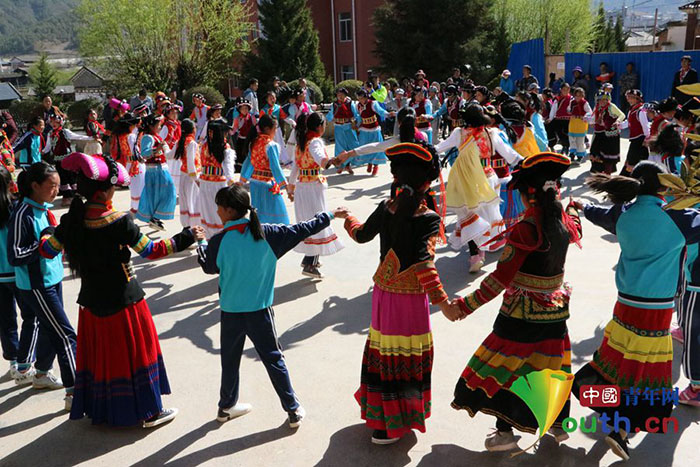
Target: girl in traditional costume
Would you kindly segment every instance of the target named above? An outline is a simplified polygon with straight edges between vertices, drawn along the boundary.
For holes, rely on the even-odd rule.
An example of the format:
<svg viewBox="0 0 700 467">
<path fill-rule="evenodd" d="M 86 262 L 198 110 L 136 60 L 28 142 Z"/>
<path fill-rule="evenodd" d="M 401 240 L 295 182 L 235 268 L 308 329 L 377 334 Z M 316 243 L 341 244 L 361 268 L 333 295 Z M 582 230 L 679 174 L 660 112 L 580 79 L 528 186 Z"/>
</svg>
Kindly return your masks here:
<svg viewBox="0 0 700 467">
<path fill-rule="evenodd" d="M 302 113 L 298 118 L 295 126 L 297 139 L 295 160 L 290 177 L 290 183 L 288 190 L 294 202 L 296 221 L 312 218 L 316 213 L 326 211 L 326 197 L 327 185 L 325 177 L 321 174 L 321 170 L 329 167 L 331 159 L 326 153 L 325 145 L 321 137 L 325 129 L 325 119 L 318 113 L 314 112 L 307 115 Z M 344 246 L 330 226 L 318 233 L 305 239 L 294 250 L 305 255 L 302 261 L 302 274 L 308 277 L 319 279 L 324 278 L 320 271 L 319 256 L 331 255 L 341 250 Z"/>
<path fill-rule="evenodd" d="M 380 240 L 380 264 L 374 277 L 372 316 L 369 334 L 363 353 L 360 388 L 354 395 L 361 408 L 361 416 L 368 427 L 373 429 L 372 442 L 376 444 L 392 444 L 414 429 L 425 433 L 426 420 L 431 414 L 431 378 L 433 351 L 430 317 L 430 304 L 438 305 L 448 319 L 455 320 L 459 314 L 457 307 L 450 305 L 434 264 L 435 248 L 440 236 L 441 216 L 429 207 L 434 205 L 428 192 L 432 181 L 439 177 L 440 167 L 436 151 L 423 143 L 401 143 L 386 150 L 394 179 L 390 200 L 382 202 L 364 224 L 348 213 L 344 226 L 352 239 L 359 243 L 369 242 L 379 234 Z"/>
<path fill-rule="evenodd" d="M 138 144 L 140 157 L 144 159 L 146 167 L 144 182 L 144 188 L 140 198 L 136 218 L 144 222 L 148 222 L 151 227 L 161 231 L 165 230 L 162 220 L 169 220 L 174 218 L 174 212 L 177 200 L 176 189 L 166 163 L 166 155 L 171 149 L 159 135 L 163 120 L 162 116 L 151 114 L 144 118 L 142 122 L 143 133 Z"/>
<path fill-rule="evenodd" d="M 358 111 L 355 116 L 356 122 L 359 128 L 359 145 L 363 145 L 375 142 L 381 142 L 383 139 L 380 122 L 390 115 L 378 102 L 370 99 L 366 90 L 360 90 L 357 94 L 358 101 L 356 106 Z M 386 162 L 386 158 L 383 152 L 377 152 L 354 158 L 351 162 L 352 165 L 359 166 L 367 164 L 367 172 L 375 176 L 378 174 L 378 166 Z M 341 166 L 339 173 L 343 170 Z M 350 173 L 352 170 L 347 167 Z"/>
<path fill-rule="evenodd" d="M 575 88 L 573 92 L 573 98 L 569 104 L 568 113 L 570 117 L 568 124 L 569 150 L 569 155 L 573 161 L 582 161 L 587 154 L 586 145 L 586 138 L 590 119 L 592 115 L 591 107 L 585 99 L 585 91 L 581 88 Z"/>
<path fill-rule="evenodd" d="M 195 139 L 196 131 L 196 126 L 192 120 L 186 119 L 181 123 L 181 137 L 175 148 L 172 158 L 180 163 L 179 188 L 180 221 L 183 227 L 193 227 L 200 224 L 201 218 L 199 211 L 199 188 L 198 184 L 201 173 L 201 160 L 199 146 Z"/>
<path fill-rule="evenodd" d="M 85 124 L 85 129 L 86 135 L 93 138 L 84 145 L 84 152 L 87 154 L 102 154 L 102 141 L 105 135 L 105 129 L 99 122 L 97 118 L 97 113 L 94 109 L 90 109 L 87 114 L 87 118 Z"/>
<path fill-rule="evenodd" d="M 140 119 L 129 113 L 114 123 L 110 139 L 110 156 L 127 168 L 130 176 L 131 182 L 129 187 L 131 207 L 130 211 L 134 216 L 137 212 L 145 182 L 146 165 L 140 155 L 139 149 L 137 144 L 142 134 L 139 130 Z"/>
<path fill-rule="evenodd" d="M 620 125 L 625 118 L 624 114 L 616 105 L 611 102 L 611 96 L 607 93 L 603 93 L 599 98 L 594 110 L 594 135 L 590 150 L 592 166 L 591 167 L 591 173 L 603 172 L 607 174 L 611 174 L 616 171 L 616 165 L 620 158 Z"/>
<path fill-rule="evenodd" d="M 293 157 L 287 150 L 282 131 L 281 126 L 283 119 L 281 107 L 276 103 L 277 97 L 274 91 L 268 91 L 265 98 L 265 103 L 261 109 L 259 117 L 265 114 L 277 121 L 277 124 L 274 137 L 274 141 L 278 144 L 280 151 L 279 159 L 280 163 L 283 167 L 290 165 L 292 162 Z"/>
<path fill-rule="evenodd" d="M 638 162 L 649 159 L 649 150 L 645 142 L 650 134 L 650 126 L 647 117 L 647 113 L 644 109 L 643 96 L 640 90 L 636 89 L 631 89 L 626 92 L 625 97 L 629 105 L 629 110 L 627 114 L 627 119 L 622 123 L 621 128 L 629 128 L 629 147 L 624 168 L 620 173 L 624 176 L 629 176 Z"/>
<path fill-rule="evenodd" d="M 515 225 L 507 235 L 507 243 L 495 271 L 485 278 L 478 289 L 457 301 L 465 317 L 506 291 L 492 331 L 469 361 L 456 386 L 452 408 L 466 410 L 473 417 L 479 411 L 496 417 L 497 431 L 486 439 L 485 446 L 490 451 L 506 451 L 517 447 L 512 429 L 535 434 L 538 428 L 537 420 L 526 404 L 509 389 L 518 378 L 531 372 L 545 369 L 571 371 L 570 345 L 566 322 L 569 316 L 569 302 L 570 288 L 563 280 L 566 255 L 570 243 L 580 241 L 581 229 L 576 210 L 571 206 L 564 212 L 559 200 L 559 180 L 570 164 L 569 157 L 555 153 L 542 153 L 523 160 L 511 183 L 511 187 L 519 190 L 528 209 L 523 219 Z M 550 431 L 558 443 L 569 437 L 560 425 L 570 412 L 568 401 Z"/>
<path fill-rule="evenodd" d="M 277 129 L 277 120 L 263 113 L 258 123 L 257 128 L 253 128 L 250 134 L 251 142 L 251 156 L 243 165 L 240 180 L 243 184 L 250 178 L 250 189 L 251 203 L 256 209 L 260 222 L 270 224 L 289 224 L 289 220 L 283 197 L 282 190 L 287 190 L 287 183 L 280 164 L 280 147 L 273 139 Z"/>
<path fill-rule="evenodd" d="M 361 144 L 365 144 L 377 141 L 376 139 L 362 143 L 358 142 L 358 136 L 354 129 L 354 122 L 360 118 L 358 112 L 357 106 L 348 95 L 347 89 L 343 87 L 337 89 L 336 94 L 337 100 L 333 102 L 330 110 L 326 115 L 327 122 L 333 122 L 334 126 L 335 152 L 336 157 L 345 152 L 350 151 L 356 148 Z"/>
<path fill-rule="evenodd" d="M 141 233 L 128 212 L 117 212 L 111 207 L 116 186 L 129 185 L 127 170 L 108 156 L 73 153 L 64 160 L 65 169 L 78 172 L 78 192 L 87 202 L 77 196 L 53 233 L 44 237 L 41 244 L 43 257 L 52 257 L 65 250 L 70 268 L 82 280 L 77 302 L 80 306 L 76 363 L 76 378 L 70 419 L 79 419 L 86 415 L 96 424 L 106 423 L 115 426 L 130 426 L 140 424 L 144 427 L 152 427 L 168 422 L 176 416 L 177 409 L 163 409 L 161 396 L 171 392 L 161 353 L 158 337 L 144 293 L 134 273 L 128 248 L 134 249 L 142 258 L 157 259 L 185 249 L 194 242 L 194 233 L 188 229 L 170 239 L 153 242 Z"/>
<path fill-rule="evenodd" d="M 416 127 L 421 131 L 425 133 L 427 137 L 428 143 L 433 144 L 433 133 L 431 123 L 434 117 L 432 104 L 426 97 L 428 89 L 418 86 L 413 89 L 412 97 L 409 104 L 416 112 Z"/>
<path fill-rule="evenodd" d="M 246 99 L 242 99 L 237 103 L 237 108 L 239 113 L 235 118 L 232 124 L 231 133 L 237 133 L 235 143 L 235 152 L 238 157 L 235 166 L 236 173 L 240 173 L 244 161 L 248 159 L 250 150 L 250 141 L 248 137 L 252 129 L 257 123 L 256 119 L 251 112 L 252 107 L 250 102 Z"/>
<path fill-rule="evenodd" d="M 165 104 L 159 108 L 162 109 L 164 120 L 160 135 L 167 144 L 169 148 L 174 149 L 177 145 L 182 133 L 180 120 L 178 118 L 179 112 L 179 108 L 164 100 Z M 175 159 L 170 152 L 166 156 L 168 169 L 175 185 L 177 193 L 179 194 L 180 180 L 180 171 L 181 159 Z"/>
<path fill-rule="evenodd" d="M 203 141 L 206 136 L 204 129 L 208 120 L 207 116 L 209 108 L 210 107 L 205 104 L 206 100 L 202 94 L 198 93 L 194 93 L 192 96 L 192 100 L 194 107 L 189 119 L 195 121 L 196 127 L 195 139 L 199 142 Z"/>
<path fill-rule="evenodd" d="M 674 296 L 678 290 L 681 260 L 687 245 L 700 243 L 700 213 L 691 209 L 663 209 L 664 201 L 660 195 L 663 187 L 659 179 L 667 173 L 664 167 L 651 161 L 641 161 L 634 169 L 629 177 L 601 174 L 595 175 L 586 183 L 597 192 L 603 193 L 614 203 L 613 207 L 579 204 L 588 220 L 617 236 L 621 251 L 616 271 L 617 298 L 612 319 L 606 326 L 602 343 L 593 356 L 593 360 L 576 373 L 572 393 L 578 397 L 581 386 L 595 384 L 617 385 L 636 402 L 615 407 L 594 407 L 595 412 L 608 415 L 609 420 L 627 417 L 626 423 L 622 423 L 606 436 L 606 441 L 615 454 L 626 460 L 629 456 L 627 435 L 631 432 L 648 431 L 647 420 L 653 417 L 663 420 L 670 415 L 673 408 L 673 379 L 672 375 L 673 345 L 669 330 L 674 309 Z M 655 431 L 665 431 L 667 424 L 654 425 Z"/>
<path fill-rule="evenodd" d="M 221 188 L 231 185 L 234 181 L 235 172 L 234 167 L 235 160 L 237 155 L 229 146 L 225 139 L 230 128 L 222 121 L 212 121 L 207 128 L 207 140 L 200 146 L 200 152 L 202 168 L 199 186 L 199 212 L 201 216 L 201 221 L 208 239 L 224 228 L 218 215 L 215 200 L 216 194 Z"/>
</svg>

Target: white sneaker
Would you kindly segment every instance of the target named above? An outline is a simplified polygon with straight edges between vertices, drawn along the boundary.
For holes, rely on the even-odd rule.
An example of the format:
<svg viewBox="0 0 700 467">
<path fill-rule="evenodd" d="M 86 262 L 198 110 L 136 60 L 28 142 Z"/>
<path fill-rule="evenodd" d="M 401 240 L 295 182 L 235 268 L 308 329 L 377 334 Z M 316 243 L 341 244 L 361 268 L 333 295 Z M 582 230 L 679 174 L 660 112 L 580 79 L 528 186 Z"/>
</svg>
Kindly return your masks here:
<svg viewBox="0 0 700 467">
<path fill-rule="evenodd" d="M 249 413 L 252 409 L 252 405 L 245 403 L 239 403 L 229 408 L 225 409 L 219 408 L 216 419 L 219 422 L 223 423 L 232 419 L 240 417 Z"/>
<path fill-rule="evenodd" d="M 24 385 L 31 384 L 36 371 L 33 367 L 29 367 L 28 369 L 22 372 L 16 368 L 14 372 L 11 370 L 10 375 L 14 380 L 16 385 L 20 385 L 20 386 Z"/>
<path fill-rule="evenodd" d="M 306 415 L 305 409 L 300 405 L 295 411 L 288 414 L 288 419 L 290 428 L 297 428 L 301 425 L 302 421 Z"/>
<path fill-rule="evenodd" d="M 175 418 L 179 411 L 177 408 L 167 408 L 169 409 L 164 409 L 156 416 L 143 422 L 143 428 L 150 428 L 158 426 L 167 423 L 171 421 Z"/>
<path fill-rule="evenodd" d="M 64 387 L 62 381 L 54 375 L 50 371 L 44 374 L 35 374 L 32 381 L 32 387 L 35 389 L 47 389 L 52 390 L 61 389 Z"/>
<path fill-rule="evenodd" d="M 492 452 L 512 450 L 518 448 L 514 435 L 512 431 L 502 432 L 496 430 L 488 436 L 484 443 L 487 450 Z"/>
<path fill-rule="evenodd" d="M 66 411 L 70 412 L 72 408 L 73 398 L 73 394 L 67 394 L 64 398 L 64 407 Z"/>
</svg>

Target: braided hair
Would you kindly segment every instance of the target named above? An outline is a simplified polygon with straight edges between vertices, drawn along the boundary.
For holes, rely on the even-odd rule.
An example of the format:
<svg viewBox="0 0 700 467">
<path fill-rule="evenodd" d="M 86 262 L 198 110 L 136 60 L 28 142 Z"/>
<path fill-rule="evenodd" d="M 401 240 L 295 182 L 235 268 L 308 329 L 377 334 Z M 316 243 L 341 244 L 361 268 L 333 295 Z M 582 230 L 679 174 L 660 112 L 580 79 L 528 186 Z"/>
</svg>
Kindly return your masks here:
<svg viewBox="0 0 700 467">
<path fill-rule="evenodd" d="M 77 191 L 80 196 L 74 197 L 68 211 L 61 219 L 61 226 L 64 234 L 63 243 L 70 270 L 77 277 L 81 277 L 81 267 L 90 254 L 85 247 L 85 224 L 86 204 L 84 199 L 88 201 L 93 200 L 98 192 L 105 192 L 117 184 L 119 171 L 117 163 L 110 155 L 101 154 L 108 168 L 108 178 L 103 181 L 95 180 L 87 177 L 80 171 L 77 175 Z"/>
</svg>

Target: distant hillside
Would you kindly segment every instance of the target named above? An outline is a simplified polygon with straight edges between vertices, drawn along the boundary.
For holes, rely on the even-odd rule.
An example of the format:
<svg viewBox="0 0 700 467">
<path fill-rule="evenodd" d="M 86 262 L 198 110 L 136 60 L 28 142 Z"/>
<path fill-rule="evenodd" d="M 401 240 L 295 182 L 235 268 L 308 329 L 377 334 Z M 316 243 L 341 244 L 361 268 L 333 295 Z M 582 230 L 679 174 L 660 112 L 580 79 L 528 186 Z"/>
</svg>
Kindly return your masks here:
<svg viewBox="0 0 700 467">
<path fill-rule="evenodd" d="M 75 25 L 77 20 L 73 11 L 80 0 L 0 0 L 0 10 L 2 18 L 0 22 L 0 55 L 12 55 L 30 53 L 35 52 L 35 46 L 38 42 L 69 43 L 72 48 L 77 48 L 77 43 Z"/>
</svg>

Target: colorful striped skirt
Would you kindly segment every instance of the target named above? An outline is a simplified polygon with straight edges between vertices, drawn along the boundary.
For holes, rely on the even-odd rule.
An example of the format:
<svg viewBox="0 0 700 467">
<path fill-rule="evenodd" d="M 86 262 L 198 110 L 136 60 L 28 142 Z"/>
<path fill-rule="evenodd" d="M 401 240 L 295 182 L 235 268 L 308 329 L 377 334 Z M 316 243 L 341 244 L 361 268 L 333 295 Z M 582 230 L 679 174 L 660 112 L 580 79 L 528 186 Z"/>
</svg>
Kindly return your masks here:
<svg viewBox="0 0 700 467">
<path fill-rule="evenodd" d="M 593 355 L 593 360 L 576 373 L 572 392 L 578 397 L 580 386 L 594 384 L 617 384 L 623 392 L 632 389 L 639 394 L 635 405 L 626 405 L 626 397 L 622 396 L 621 406 L 608 408 L 593 408 L 597 413 L 606 413 L 613 419 L 615 412 L 630 419 L 631 428 L 646 431 L 646 420 L 651 417 L 656 417 L 660 420 L 669 416 L 673 408 L 673 400 L 661 400 L 662 391 L 669 395 L 673 384 L 672 375 L 673 345 L 669 330 L 674 309 L 672 297 L 661 301 L 620 296 L 615 306 L 612 319 L 606 326 L 602 343 Z M 644 397 L 645 393 L 656 392 L 657 397 Z"/>
<path fill-rule="evenodd" d="M 569 337 L 565 321 L 549 323 L 535 323 L 513 318 L 500 314 L 494 324 L 493 331 L 484 341 L 470 360 L 456 385 L 452 407 L 458 410 L 466 410 L 473 418 L 478 411 L 495 416 L 521 431 L 534 434 L 538 428 L 538 423 L 531 411 L 521 399 L 508 389 L 519 377 L 544 369 L 561 370 L 567 372 L 571 372 L 571 353 Z M 563 419 L 569 416 L 569 402 L 567 402 L 553 425 L 560 427 Z"/>
<path fill-rule="evenodd" d="M 159 414 L 162 408 L 161 395 L 171 393 L 163 361 L 157 333 L 146 300 L 141 300 L 111 315 L 100 317 L 81 307 L 79 313 L 76 360 L 76 377 L 73 402 L 70 419 L 80 419 L 85 415 L 92 419 L 93 424 L 105 423 L 117 426 L 131 426 Z"/>
<path fill-rule="evenodd" d="M 373 293 L 372 321 L 362 360 L 361 385 L 355 396 L 361 408 L 361 416 L 369 428 L 387 431 L 389 437 L 400 437 L 414 429 L 425 432 L 425 420 L 431 415 L 431 374 L 433 359 L 433 350 L 429 302 L 426 294 L 399 294 L 384 291 L 375 286 Z"/>
</svg>

